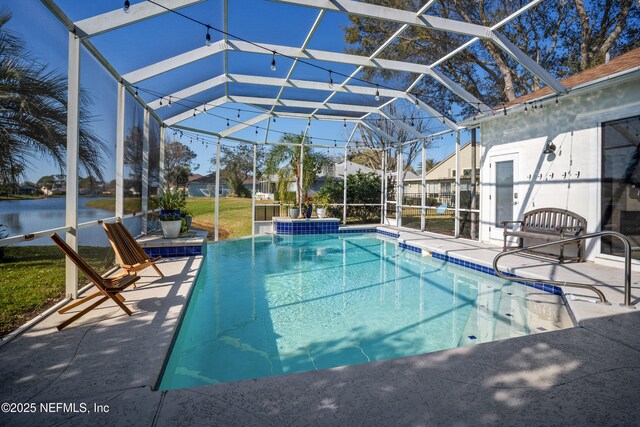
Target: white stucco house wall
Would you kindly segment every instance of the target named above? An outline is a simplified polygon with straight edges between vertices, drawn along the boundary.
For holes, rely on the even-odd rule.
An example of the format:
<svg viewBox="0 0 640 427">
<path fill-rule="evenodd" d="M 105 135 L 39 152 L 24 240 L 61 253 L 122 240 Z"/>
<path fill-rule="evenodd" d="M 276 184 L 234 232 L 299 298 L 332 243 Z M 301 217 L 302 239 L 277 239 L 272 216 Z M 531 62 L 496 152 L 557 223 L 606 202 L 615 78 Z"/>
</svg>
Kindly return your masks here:
<svg viewBox="0 0 640 427">
<path fill-rule="evenodd" d="M 512 219 L 521 219 L 524 212 L 537 208 L 552 207 L 571 210 L 587 219 L 587 233 L 602 230 L 603 210 L 608 209 L 602 203 L 603 149 L 603 124 L 619 119 L 640 120 L 640 49 L 636 49 L 606 63 L 561 81 L 569 92 L 558 97 L 546 88 L 518 99 L 506 106 L 506 116 L 503 108 L 496 109 L 495 115 L 465 123 L 470 127 L 479 126 L 481 139 L 480 176 L 480 241 L 502 245 L 502 228 L 497 223 L 499 212 L 504 214 L 508 200 L 502 195 L 502 212 L 497 204 L 496 174 L 504 174 L 511 167 L 513 175 Z M 601 262 L 621 262 L 621 257 L 601 253 L 600 238 L 588 240 L 586 259 Z M 542 154 L 549 140 L 556 148 L 553 154 Z M 637 206 L 627 206 L 623 209 L 640 214 L 640 201 Z M 640 246 L 640 235 L 630 235 L 633 245 Z M 625 229 L 630 230 L 634 227 L 627 224 Z"/>
</svg>

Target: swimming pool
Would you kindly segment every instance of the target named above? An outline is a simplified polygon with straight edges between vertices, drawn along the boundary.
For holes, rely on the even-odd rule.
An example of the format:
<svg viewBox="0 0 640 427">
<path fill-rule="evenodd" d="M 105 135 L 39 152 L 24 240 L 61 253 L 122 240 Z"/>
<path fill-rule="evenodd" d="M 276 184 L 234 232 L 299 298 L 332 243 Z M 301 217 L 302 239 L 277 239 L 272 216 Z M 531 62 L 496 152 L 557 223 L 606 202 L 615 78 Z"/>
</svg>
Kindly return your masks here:
<svg viewBox="0 0 640 427">
<path fill-rule="evenodd" d="M 522 335 L 566 326 L 566 313 L 557 296 L 400 248 L 396 241 L 370 234 L 268 236 L 230 241 L 210 245 L 161 380 L 160 389 L 172 389 L 335 367 L 395 358 Z"/>
</svg>

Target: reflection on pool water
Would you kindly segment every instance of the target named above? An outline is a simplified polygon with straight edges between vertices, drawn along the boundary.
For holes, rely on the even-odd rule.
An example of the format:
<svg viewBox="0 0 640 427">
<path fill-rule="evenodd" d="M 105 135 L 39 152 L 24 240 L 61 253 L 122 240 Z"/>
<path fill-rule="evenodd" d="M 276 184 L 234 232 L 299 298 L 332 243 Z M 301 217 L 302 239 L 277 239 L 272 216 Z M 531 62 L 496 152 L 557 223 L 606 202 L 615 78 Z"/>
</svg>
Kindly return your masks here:
<svg viewBox="0 0 640 427">
<path fill-rule="evenodd" d="M 335 367 L 395 358 L 567 327 L 570 321 L 559 297 L 525 286 L 502 281 L 495 277 L 400 249 L 395 242 L 371 235 L 346 234 L 315 236 L 270 236 L 236 240 L 210 245 L 162 379 L 160 389 L 172 389 Z"/>
</svg>

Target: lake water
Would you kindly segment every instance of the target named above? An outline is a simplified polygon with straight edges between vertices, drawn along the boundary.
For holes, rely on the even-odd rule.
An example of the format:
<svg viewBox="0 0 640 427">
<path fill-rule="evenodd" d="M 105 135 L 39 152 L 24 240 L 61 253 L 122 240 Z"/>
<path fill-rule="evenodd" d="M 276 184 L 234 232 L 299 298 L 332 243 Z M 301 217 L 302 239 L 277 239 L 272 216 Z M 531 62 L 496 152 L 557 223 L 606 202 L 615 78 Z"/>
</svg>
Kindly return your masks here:
<svg viewBox="0 0 640 427">
<path fill-rule="evenodd" d="M 4 224 L 8 229 L 11 236 L 35 232 L 65 226 L 65 198 L 47 198 L 45 199 L 19 200 L 6 200 L 0 201 L 0 224 Z M 93 208 L 86 206 L 86 203 L 96 198 L 78 197 L 78 222 L 81 223 L 115 216 L 114 211 Z M 80 245 L 102 246 L 109 245 L 100 224 L 79 230 L 79 241 Z M 48 245 L 52 243 L 47 237 L 23 243 L 29 245 Z M 129 221 L 139 223 L 139 217 Z"/>
</svg>

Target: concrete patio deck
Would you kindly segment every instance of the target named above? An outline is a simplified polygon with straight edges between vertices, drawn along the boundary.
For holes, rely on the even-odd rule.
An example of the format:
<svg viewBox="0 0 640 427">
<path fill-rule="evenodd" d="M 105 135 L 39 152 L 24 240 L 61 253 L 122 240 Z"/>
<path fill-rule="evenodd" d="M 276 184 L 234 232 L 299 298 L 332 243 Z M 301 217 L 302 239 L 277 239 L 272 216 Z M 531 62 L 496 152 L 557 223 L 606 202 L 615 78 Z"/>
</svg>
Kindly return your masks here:
<svg viewBox="0 0 640 427">
<path fill-rule="evenodd" d="M 167 276 L 163 280 L 146 270 L 138 287 L 124 293 L 134 313 L 130 318 L 109 303 L 59 333 L 55 328 L 61 317 L 55 314 L 0 348 L 0 403 L 37 403 L 35 413 L 0 413 L 0 425 L 227 425 L 563 425 L 638 425 L 636 409 L 640 391 L 640 312 L 613 306 L 606 307 L 576 300 L 572 308 L 579 319 L 578 327 L 387 361 L 180 390 L 152 391 L 202 260 L 201 257 L 164 259 L 160 266 Z M 401 239 L 459 256 L 491 258 L 492 249 L 466 241 L 401 232 Z M 544 266 L 558 275 L 589 275 L 609 286 L 613 303 L 619 302 L 619 270 L 596 265 Z M 53 406 L 54 412 L 44 412 L 39 403 L 68 403 L 86 404 L 88 412 L 74 412 Z M 545 274 L 528 265 L 507 264 L 525 270 L 530 274 Z M 108 405 L 109 413 L 94 412 L 94 404 Z M 581 305 L 597 311 L 582 310 Z M 634 298 L 640 293 L 635 287 Z"/>
</svg>

